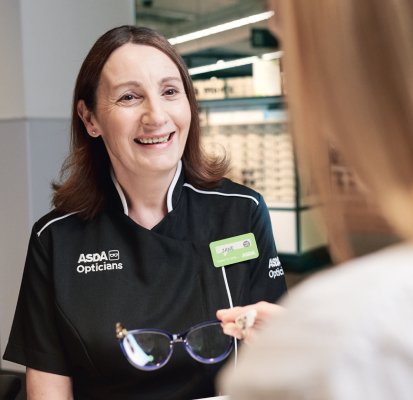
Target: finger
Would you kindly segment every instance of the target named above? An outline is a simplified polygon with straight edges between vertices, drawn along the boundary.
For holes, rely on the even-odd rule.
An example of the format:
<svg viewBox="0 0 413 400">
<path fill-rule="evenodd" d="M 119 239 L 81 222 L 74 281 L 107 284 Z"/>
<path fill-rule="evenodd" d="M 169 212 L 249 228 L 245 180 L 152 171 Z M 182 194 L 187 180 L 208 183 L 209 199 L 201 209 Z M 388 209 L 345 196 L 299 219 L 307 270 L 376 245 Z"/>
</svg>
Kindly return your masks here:
<svg viewBox="0 0 413 400">
<path fill-rule="evenodd" d="M 255 322 L 255 319 L 257 315 L 257 311 L 255 309 L 251 309 L 241 314 L 235 319 L 235 324 L 242 330 L 244 330 L 253 326 Z"/>
<path fill-rule="evenodd" d="M 216 317 L 223 322 L 230 322 L 234 321 L 237 316 L 241 313 L 244 308 L 245 307 L 240 307 L 239 306 L 229 309 L 222 309 L 217 311 L 216 313 Z"/>
<path fill-rule="evenodd" d="M 255 330 L 250 328 L 245 331 L 244 338 L 243 342 L 248 345 L 249 345 L 254 342 L 255 334 L 256 333 Z"/>
<path fill-rule="evenodd" d="M 231 336 L 232 336 L 238 339 L 242 339 L 244 338 L 244 334 L 240 328 L 238 327 L 233 323 L 226 323 L 223 327 L 223 332 L 228 335 Z"/>
</svg>

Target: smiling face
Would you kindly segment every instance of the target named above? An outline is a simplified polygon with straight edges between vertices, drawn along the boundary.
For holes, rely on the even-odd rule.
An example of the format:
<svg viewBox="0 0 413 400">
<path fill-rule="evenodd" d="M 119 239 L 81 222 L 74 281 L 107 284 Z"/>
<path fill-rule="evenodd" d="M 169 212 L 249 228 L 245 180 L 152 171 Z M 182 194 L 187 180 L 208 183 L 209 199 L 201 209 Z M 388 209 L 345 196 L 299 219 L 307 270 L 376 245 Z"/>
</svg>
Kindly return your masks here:
<svg viewBox="0 0 413 400">
<path fill-rule="evenodd" d="M 128 179 L 136 177 L 147 177 L 154 174 L 167 174 L 173 176 L 178 162 L 181 158 L 185 147 L 191 120 L 190 106 L 178 68 L 168 56 L 154 47 L 127 43 L 114 51 L 103 67 L 96 95 L 97 101 L 95 113 L 84 110 L 84 104 L 79 104 L 79 112 L 90 135 L 102 137 L 110 158 L 115 174 L 119 178 Z"/>
</svg>

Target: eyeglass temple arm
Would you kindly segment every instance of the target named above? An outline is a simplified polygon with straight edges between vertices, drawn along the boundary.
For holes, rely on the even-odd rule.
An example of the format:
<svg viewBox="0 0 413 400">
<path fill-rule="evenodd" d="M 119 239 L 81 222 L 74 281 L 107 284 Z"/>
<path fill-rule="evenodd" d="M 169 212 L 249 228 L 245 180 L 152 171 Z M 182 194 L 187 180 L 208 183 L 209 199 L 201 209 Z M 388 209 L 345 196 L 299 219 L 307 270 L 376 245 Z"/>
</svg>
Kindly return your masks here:
<svg viewBox="0 0 413 400">
<path fill-rule="evenodd" d="M 117 322 L 116 325 L 116 336 L 118 340 L 121 340 L 127 336 L 128 332 L 126 328 L 119 322 Z"/>
</svg>

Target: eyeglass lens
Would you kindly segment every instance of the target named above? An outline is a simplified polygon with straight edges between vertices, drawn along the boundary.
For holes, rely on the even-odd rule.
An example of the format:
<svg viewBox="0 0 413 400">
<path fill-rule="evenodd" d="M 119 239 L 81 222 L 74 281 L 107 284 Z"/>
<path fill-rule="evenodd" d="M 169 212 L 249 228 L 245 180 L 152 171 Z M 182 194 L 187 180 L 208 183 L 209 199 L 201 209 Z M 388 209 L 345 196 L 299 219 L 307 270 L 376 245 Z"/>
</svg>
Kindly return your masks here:
<svg viewBox="0 0 413 400">
<path fill-rule="evenodd" d="M 121 344 L 123 350 L 129 361 L 137 368 L 148 371 L 160 368 L 168 362 L 172 354 L 174 343 L 183 342 L 188 353 L 196 360 L 203 363 L 210 364 L 219 362 L 228 357 L 232 349 L 233 340 L 231 337 L 224 334 L 219 322 L 205 324 L 196 326 L 189 330 L 186 334 L 180 335 L 172 335 L 166 332 L 155 330 L 141 330 L 131 331 L 122 339 Z"/>
<path fill-rule="evenodd" d="M 128 358 L 136 368 L 142 368 L 147 370 L 160 368 L 162 366 L 169 360 L 171 353 L 171 341 L 169 336 L 160 332 L 149 331 L 150 332 L 131 332 L 123 339 L 123 347 Z"/>
<path fill-rule="evenodd" d="M 186 336 L 186 345 L 189 353 L 197 360 L 201 362 L 208 363 L 219 362 L 215 360 L 221 356 L 226 354 L 232 345 L 232 338 L 224 334 L 220 324 L 216 322 L 216 324 L 198 327 L 189 331 Z"/>
</svg>

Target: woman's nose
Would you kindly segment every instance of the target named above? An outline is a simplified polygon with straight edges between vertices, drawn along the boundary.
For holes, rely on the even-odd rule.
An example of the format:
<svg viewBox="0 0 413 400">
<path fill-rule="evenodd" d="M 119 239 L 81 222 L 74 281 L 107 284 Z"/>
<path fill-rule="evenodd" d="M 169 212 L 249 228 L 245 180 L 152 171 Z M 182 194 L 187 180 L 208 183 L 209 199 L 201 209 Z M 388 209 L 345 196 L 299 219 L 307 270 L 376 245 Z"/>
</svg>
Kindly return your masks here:
<svg viewBox="0 0 413 400">
<path fill-rule="evenodd" d="M 144 125 L 157 127 L 164 125 L 167 121 L 167 114 L 164 108 L 163 104 L 162 99 L 154 98 L 147 98 L 145 102 L 145 106 L 144 111 L 142 115 L 141 120 Z"/>
</svg>

